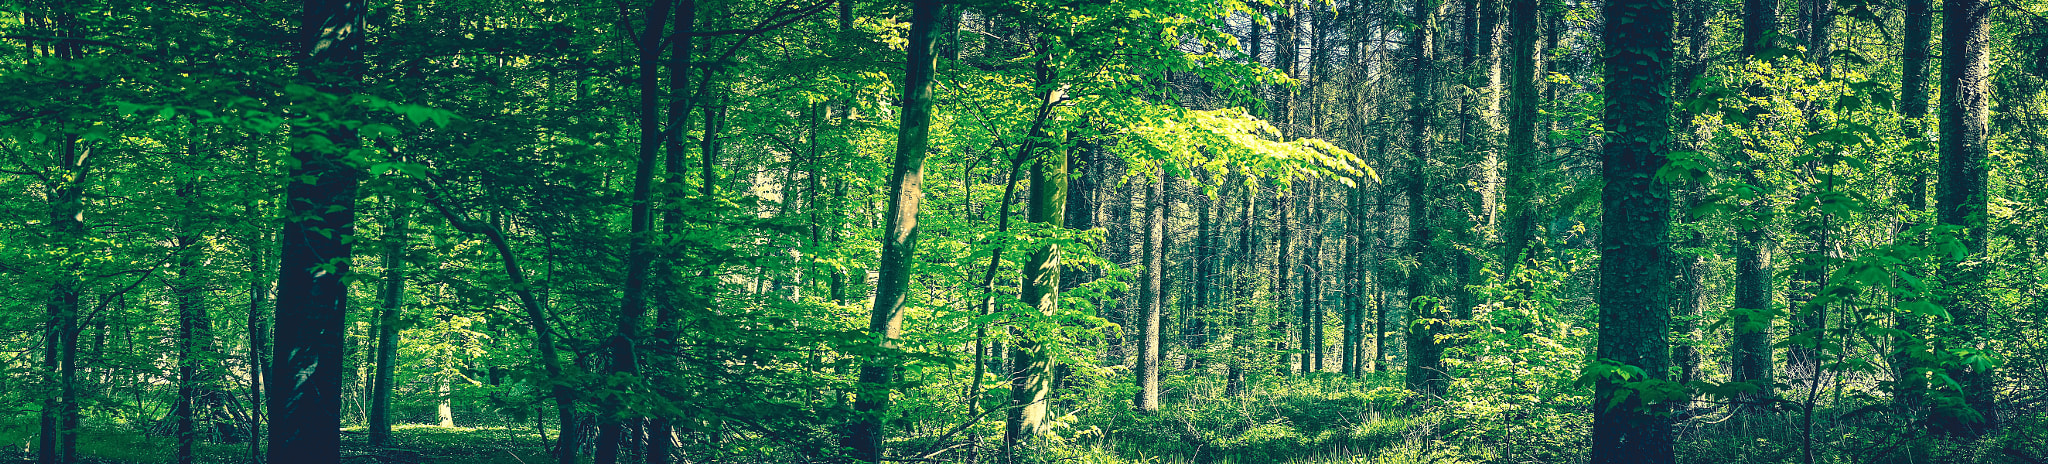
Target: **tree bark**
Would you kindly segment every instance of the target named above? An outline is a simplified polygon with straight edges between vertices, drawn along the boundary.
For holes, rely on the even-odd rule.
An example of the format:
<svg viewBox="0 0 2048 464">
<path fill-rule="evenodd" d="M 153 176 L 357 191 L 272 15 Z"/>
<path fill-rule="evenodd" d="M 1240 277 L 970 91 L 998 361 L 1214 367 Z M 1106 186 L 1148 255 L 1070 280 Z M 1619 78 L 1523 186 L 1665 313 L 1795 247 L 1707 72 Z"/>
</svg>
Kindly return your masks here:
<svg viewBox="0 0 2048 464">
<path fill-rule="evenodd" d="M 349 274 L 358 173 L 337 150 L 298 149 L 291 152 L 295 161 L 286 178 L 286 217 L 299 219 L 285 222 L 278 238 L 282 245 L 276 315 L 275 339 L 269 386 L 269 462 L 314 464 L 338 462 L 342 373 L 347 365 L 342 348 L 345 331 L 346 289 L 343 277 Z M 299 79 L 326 93 L 349 94 L 360 85 L 365 66 L 363 61 L 366 3 L 349 0 L 306 0 L 301 30 L 303 42 Z M 337 147 L 352 147 L 358 143 L 352 128 L 326 128 L 324 136 Z M 302 129 L 297 137 L 322 137 Z"/>
<path fill-rule="evenodd" d="M 1622 379 L 1612 375 L 1598 377 L 1595 387 L 1591 463 L 1674 463 L 1668 404 L 1650 403 L 1624 387 L 1624 383 L 1664 379 L 1669 362 L 1668 339 L 1670 316 L 1667 299 L 1666 244 L 1670 204 L 1669 187 L 1654 178 L 1667 159 L 1670 122 L 1670 64 L 1673 57 L 1673 12 L 1670 2 L 1655 0 L 1612 0 L 1603 6 L 1605 49 L 1611 51 L 1605 67 L 1606 101 L 1603 124 L 1608 134 L 1603 149 L 1603 178 L 1599 306 L 1600 322 L 1596 358 L 1642 369 L 1643 378 Z"/>
<path fill-rule="evenodd" d="M 1016 337 L 1011 362 L 1012 395 L 1004 445 L 1012 457 L 1017 447 L 1030 438 L 1044 433 L 1050 419 L 1049 400 L 1053 384 L 1054 362 L 1036 337 L 1045 336 L 1028 327 L 1041 326 L 1044 322 L 1034 322 L 1023 326 L 1012 326 Z M 1066 147 L 1046 147 L 1038 150 L 1032 172 L 1028 220 L 1055 229 L 1064 227 L 1068 169 Z M 1057 244 L 1047 243 L 1033 251 L 1024 268 L 1020 300 L 1044 317 L 1058 312 L 1061 268 L 1060 250 Z M 1156 311 L 1149 316 L 1156 321 Z"/>
<path fill-rule="evenodd" d="M 935 44 L 940 3 L 935 0 L 912 0 L 903 103 L 896 152 L 889 182 L 890 198 L 884 228 L 873 310 L 868 331 L 884 349 L 894 349 L 902 331 L 902 318 L 909 299 L 909 280 L 913 270 L 917 233 L 917 216 L 922 196 L 923 165 L 928 151 L 936 65 Z M 895 361 L 887 357 L 864 364 L 861 371 L 854 409 L 860 414 L 847 431 L 842 444 L 852 449 L 853 458 L 869 463 L 880 462 L 882 450 L 882 415 L 889 409 L 890 383 L 896 370 Z"/>
<path fill-rule="evenodd" d="M 1925 117 L 1928 113 L 1929 92 L 1927 77 L 1932 25 L 1931 0 L 1906 0 L 1903 14 L 1904 32 L 1902 47 L 1902 77 L 1899 110 L 1905 121 L 1907 139 L 1923 141 L 1927 138 Z M 1928 383 L 1907 348 L 1909 340 L 1924 336 L 1925 326 L 1921 316 L 1910 313 L 1899 313 L 1895 327 L 1906 335 L 1894 339 L 1896 350 L 1890 358 L 1895 371 L 1894 404 L 1910 417 L 1918 417 Z M 1907 184 L 1899 188 L 1899 203 L 1907 208 L 1908 218 L 1900 224 L 1899 231 L 1911 228 L 1915 217 L 1926 208 L 1926 188 L 1928 177 L 1926 166 L 1916 164 L 1900 177 Z"/>
<path fill-rule="evenodd" d="M 399 318 L 405 296 L 404 284 L 406 269 L 405 251 L 409 219 L 403 209 L 392 200 L 387 230 L 386 247 L 383 263 L 385 270 L 382 306 L 376 321 L 377 348 L 369 414 L 369 442 L 372 447 L 383 447 L 389 439 L 391 431 L 389 414 L 399 338 Z"/>
<path fill-rule="evenodd" d="M 622 302 L 614 333 L 606 343 L 608 347 L 608 372 L 615 376 L 638 377 L 642 375 L 637 344 L 641 342 L 640 327 L 647 308 L 647 284 L 653 259 L 652 240 L 652 197 L 653 178 L 663 143 L 660 107 L 659 64 L 672 2 L 657 0 L 650 3 L 645 12 L 645 30 L 639 41 L 639 119 L 640 138 L 629 208 L 628 240 Z M 595 456 L 597 464 L 613 464 L 618 463 L 621 443 L 630 413 L 620 405 L 606 405 L 600 416 Z"/>
<path fill-rule="evenodd" d="M 1162 243 L 1166 230 L 1165 182 L 1167 177 L 1163 172 L 1150 188 L 1145 224 L 1143 257 L 1145 270 L 1142 279 L 1143 315 L 1140 319 L 1141 333 L 1136 371 L 1139 389 L 1134 400 L 1135 408 L 1145 412 L 1157 411 L 1159 407 L 1160 372 L 1159 367 L 1163 359 L 1160 340 L 1162 307 L 1165 294 L 1163 283 L 1165 261 Z"/>
<path fill-rule="evenodd" d="M 1748 416 L 1761 412 L 1760 403 L 1773 396 L 1772 349 L 1769 342 L 1774 323 L 1772 261 L 1774 244 L 1766 228 L 1772 207 L 1767 196 L 1760 196 L 1744 206 L 1745 214 L 1736 218 L 1737 231 L 1733 250 L 1735 254 L 1735 297 L 1729 321 L 1732 333 L 1730 382 L 1749 382 L 1757 390 L 1735 397 L 1736 428 L 1747 429 Z M 1746 0 L 1744 8 L 1742 57 L 1752 60 L 1775 43 L 1777 0 Z M 1761 163 L 1748 153 L 1754 146 L 1753 141 L 1744 140 L 1746 147 L 1734 155 L 1744 182 L 1761 190 Z M 1768 99 L 1768 90 L 1758 83 L 1748 83 L 1746 91 L 1753 100 Z"/>
<path fill-rule="evenodd" d="M 1960 227 L 1968 259 L 1962 263 L 1947 263 L 1942 270 L 1945 291 L 1940 295 L 1954 321 L 1944 327 L 1950 348 L 1985 349 L 1979 334 L 1986 326 L 1986 306 L 1982 292 L 1987 271 L 1989 158 L 1990 16 L 1994 3 L 1978 0 L 1950 0 L 1943 2 L 1942 72 L 1939 158 L 1941 169 L 1937 192 L 1937 216 L 1940 224 Z M 1990 371 L 1963 367 L 1950 368 L 1947 375 L 1957 381 L 1966 411 L 1960 408 L 1939 408 L 1932 420 L 1938 432 L 1957 437 L 1977 437 L 1996 427 L 1999 421 L 1993 406 L 1995 378 Z"/>
<path fill-rule="evenodd" d="M 1441 395 L 1445 377 L 1441 369 L 1441 349 L 1435 338 L 1439 324 L 1439 304 L 1428 289 L 1435 258 L 1427 195 L 1429 163 L 1433 144 L 1430 123 L 1434 103 L 1435 17 L 1440 4 L 1435 0 L 1415 0 L 1414 11 L 1417 26 L 1414 30 L 1414 40 L 1409 44 L 1411 57 L 1409 125 L 1410 171 L 1406 193 L 1409 240 L 1408 253 L 1414 261 L 1406 287 L 1409 315 L 1407 335 L 1408 355 L 1406 381 L 1407 389 L 1426 396 Z"/>
<path fill-rule="evenodd" d="M 1535 220 L 1540 211 L 1535 191 L 1538 174 L 1536 165 L 1538 102 L 1536 50 L 1538 1 L 1534 0 L 1510 0 L 1509 25 L 1511 39 L 1508 54 L 1508 88 L 1509 99 L 1507 139 L 1505 143 L 1503 205 L 1505 219 L 1502 224 L 1501 277 L 1512 281 L 1535 231 Z"/>
</svg>

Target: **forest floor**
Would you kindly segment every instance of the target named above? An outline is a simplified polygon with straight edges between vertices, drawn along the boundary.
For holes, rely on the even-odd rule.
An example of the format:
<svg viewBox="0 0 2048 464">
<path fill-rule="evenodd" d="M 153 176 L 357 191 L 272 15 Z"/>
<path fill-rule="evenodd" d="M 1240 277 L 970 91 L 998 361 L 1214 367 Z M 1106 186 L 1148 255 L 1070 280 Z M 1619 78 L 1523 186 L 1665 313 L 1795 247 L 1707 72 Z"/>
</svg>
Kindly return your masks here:
<svg viewBox="0 0 2048 464">
<path fill-rule="evenodd" d="M 392 443 L 379 453 L 368 446 L 366 434 L 359 428 L 347 429 L 342 436 L 343 462 L 351 464 L 383 463 L 388 464 L 537 464 L 553 462 L 544 449 L 541 439 L 531 431 L 494 428 L 447 428 L 424 425 L 399 425 L 394 427 Z M 89 464 L 149 464 L 174 462 L 175 444 L 171 437 L 150 435 L 127 430 L 88 428 L 80 434 L 79 448 L 82 462 Z M 206 463 L 247 463 L 249 450 L 246 442 L 225 444 L 203 443 L 197 446 L 198 461 Z M 34 462 L 35 455 L 29 449 L 34 437 L 4 436 L 6 449 L 0 449 L 0 462 Z"/>
</svg>

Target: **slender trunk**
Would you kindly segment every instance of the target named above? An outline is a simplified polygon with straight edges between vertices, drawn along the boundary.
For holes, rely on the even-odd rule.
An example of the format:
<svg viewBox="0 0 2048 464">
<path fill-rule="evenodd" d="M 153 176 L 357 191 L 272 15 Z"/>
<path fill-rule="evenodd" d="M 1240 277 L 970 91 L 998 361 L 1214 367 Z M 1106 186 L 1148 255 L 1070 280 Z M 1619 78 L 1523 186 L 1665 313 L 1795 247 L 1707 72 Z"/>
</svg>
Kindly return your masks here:
<svg viewBox="0 0 2048 464">
<path fill-rule="evenodd" d="M 875 300 L 868 331 L 883 348 L 894 348 L 896 339 L 901 337 L 903 312 L 908 303 L 910 276 L 916 244 L 917 216 L 922 196 L 923 167 L 929 146 L 929 134 L 936 68 L 935 42 L 938 36 L 935 31 L 941 5 L 936 0 L 913 0 L 908 39 L 905 84 L 897 147 L 890 181 L 890 199 L 883 233 Z M 853 458 L 866 462 L 880 462 L 882 455 L 882 416 L 889 408 L 890 384 L 896 370 L 894 359 L 868 361 L 861 370 L 855 408 L 860 415 L 847 431 L 842 444 L 852 449 Z"/>
<path fill-rule="evenodd" d="M 1142 279 L 1143 315 L 1140 319 L 1141 333 L 1136 371 L 1139 390 L 1134 400 L 1137 410 L 1148 412 L 1157 411 L 1159 407 L 1158 397 L 1160 376 L 1159 367 L 1163 357 L 1160 355 L 1161 309 L 1165 293 L 1163 287 L 1164 263 L 1162 242 L 1165 232 L 1165 184 L 1166 176 L 1162 173 L 1149 189 L 1148 205 L 1144 232 L 1143 257 L 1145 270 Z"/>
<path fill-rule="evenodd" d="M 202 305 L 200 294 L 203 290 L 196 274 L 198 265 L 195 247 L 198 242 L 198 236 L 187 233 L 176 238 L 175 279 L 172 290 L 175 295 L 178 307 L 179 335 L 178 397 L 174 409 L 177 447 L 175 461 L 179 464 L 195 463 L 194 446 L 199 439 L 196 417 L 201 397 L 208 390 L 201 355 L 212 340 L 209 320 Z M 190 196 L 192 188 L 191 183 L 180 188 L 181 196 Z"/>
<path fill-rule="evenodd" d="M 1183 370 L 1194 370 L 1200 367 L 1196 352 L 1206 348 L 1207 327 L 1206 316 L 1215 304 L 1213 285 L 1217 272 L 1217 228 L 1212 218 L 1221 214 L 1212 215 L 1212 211 L 1219 209 L 1221 203 L 1214 198 L 1203 196 L 1199 204 L 1193 206 L 1197 209 L 1198 219 L 1194 256 L 1196 271 L 1193 276 L 1193 306 L 1187 310 L 1188 316 L 1183 327 L 1182 345 L 1185 362 Z"/>
<path fill-rule="evenodd" d="M 1251 337 L 1251 327 L 1254 307 L 1250 304 L 1256 292 L 1254 275 L 1258 262 L 1255 245 L 1255 207 L 1259 189 L 1246 184 L 1241 190 L 1243 197 L 1239 227 L 1238 247 L 1233 258 L 1233 273 L 1236 277 L 1234 295 L 1230 304 L 1232 315 L 1230 356 L 1226 376 L 1226 396 L 1237 397 L 1244 392 L 1247 354 L 1252 348 Z"/>
<path fill-rule="evenodd" d="M 662 144 L 660 103 L 659 70 L 664 34 L 672 3 L 658 0 L 650 3 L 645 13 L 646 29 L 640 39 L 639 72 L 639 116 L 640 142 L 629 208 L 628 243 L 622 302 L 614 333 L 608 341 L 608 372 L 614 376 L 637 377 L 641 375 L 637 344 L 641 342 L 640 327 L 647 308 L 647 286 L 653 255 L 651 248 L 653 178 Z M 595 457 L 597 464 L 614 464 L 618 462 L 624 429 L 630 419 L 621 405 L 607 405 L 600 418 Z M 707 140 L 711 128 L 707 120 Z"/>
<path fill-rule="evenodd" d="M 348 364 L 343 355 L 347 288 L 343 278 L 349 274 L 358 172 L 343 159 L 344 150 L 293 150 L 285 203 L 287 217 L 280 234 L 281 249 L 273 361 L 269 378 L 294 380 L 269 382 L 269 462 L 317 464 L 338 462 L 342 373 Z M 344 0 L 306 0 L 301 32 L 303 40 L 299 79 L 326 93 L 350 94 L 362 80 L 366 3 Z M 353 129 L 326 128 L 323 136 L 335 146 L 347 148 L 357 144 Z M 308 132 L 299 132 L 298 137 L 315 137 Z"/>
<path fill-rule="evenodd" d="M 1670 315 L 1667 300 L 1665 247 L 1670 209 L 1669 187 L 1654 177 L 1665 163 L 1670 134 L 1670 64 L 1673 57 L 1673 12 L 1670 2 L 1655 0 L 1613 0 L 1602 6 L 1604 21 L 1603 40 L 1612 54 L 1605 63 L 1606 107 L 1603 124 L 1609 135 L 1603 148 L 1603 178 L 1599 306 L 1600 322 L 1596 357 L 1602 362 L 1612 362 L 1641 369 L 1650 379 L 1664 380 L 1669 363 L 1668 342 Z M 1596 376 L 1594 404 L 1615 406 L 1594 408 L 1591 463 L 1674 463 L 1671 423 L 1666 403 L 1651 403 L 1625 389 L 1620 376 Z"/>
<path fill-rule="evenodd" d="M 1748 416 L 1761 412 L 1760 403 L 1773 395 L 1772 351 L 1770 341 L 1774 321 L 1772 305 L 1773 284 L 1772 259 L 1774 244 L 1764 223 L 1772 208 L 1769 198 L 1761 196 L 1744 206 L 1746 217 L 1739 218 L 1733 250 L 1735 254 L 1735 300 L 1730 311 L 1732 368 L 1730 382 L 1746 382 L 1758 387 L 1755 392 L 1738 395 L 1735 399 L 1736 428 L 1747 429 Z M 1777 0 L 1746 0 L 1744 8 L 1742 56 L 1746 59 L 1755 59 L 1761 51 L 1774 46 Z M 1763 167 L 1745 148 L 1734 155 L 1744 181 L 1753 186 L 1763 187 L 1761 174 Z M 1746 90 L 1753 99 L 1768 98 L 1768 89 L 1757 83 L 1749 83 Z"/>
<path fill-rule="evenodd" d="M 1928 113 L 1929 90 L 1927 76 L 1932 24 L 1931 0 L 1906 0 L 1904 12 L 1904 41 L 1902 45 L 1902 90 L 1899 111 L 1904 118 L 1908 140 L 1925 141 L 1927 137 L 1925 117 Z M 1896 327 L 1903 335 L 1895 338 L 1895 353 L 1891 355 L 1896 383 L 1893 394 L 1895 406 L 1911 417 L 1918 417 L 1928 383 L 1925 376 L 1911 355 L 1910 342 L 1923 336 L 1926 327 L 1918 314 L 1900 313 L 1897 317 Z M 1919 213 L 1926 209 L 1927 166 L 1917 163 L 1901 176 L 1905 185 L 1898 189 L 1899 203 L 1908 209 L 1907 219 L 1900 224 L 1899 230 L 1903 231 L 1913 226 Z M 1918 154 L 1924 156 L 1923 144 Z"/>
<path fill-rule="evenodd" d="M 267 260 L 262 250 L 264 245 L 263 237 L 259 233 L 248 240 L 247 247 L 247 267 L 249 304 L 246 328 L 248 334 L 249 402 L 251 409 L 248 426 L 250 459 L 252 463 L 263 463 L 262 455 L 260 425 L 263 421 L 262 413 L 264 381 L 264 373 L 269 362 L 263 354 L 268 343 L 267 338 L 265 311 L 269 306 L 265 304 L 271 291 L 270 282 L 265 276 L 263 270 Z M 257 205 L 253 202 L 245 206 L 245 218 L 260 218 Z"/>
<path fill-rule="evenodd" d="M 1416 18 L 1415 38 L 1411 44 L 1409 139 L 1411 146 L 1410 170 L 1407 188 L 1409 242 L 1408 253 L 1414 261 L 1407 284 L 1409 324 L 1407 333 L 1408 355 L 1406 383 L 1409 390 L 1428 396 L 1442 394 L 1444 376 L 1440 366 L 1441 349 L 1435 338 L 1439 328 L 1439 301 L 1428 289 L 1436 255 L 1433 251 L 1427 195 L 1428 171 L 1432 146 L 1430 121 L 1433 107 L 1435 50 L 1435 18 L 1439 5 L 1436 0 L 1416 0 L 1413 7 Z"/>
<path fill-rule="evenodd" d="M 409 221 L 404 211 L 394 203 L 386 230 L 388 234 L 384 260 L 385 276 L 382 307 L 376 321 L 377 349 L 369 415 L 369 442 L 372 447 L 385 446 L 391 433 L 389 412 L 397 353 L 399 316 L 405 296 L 404 292 L 406 235 Z"/>
</svg>

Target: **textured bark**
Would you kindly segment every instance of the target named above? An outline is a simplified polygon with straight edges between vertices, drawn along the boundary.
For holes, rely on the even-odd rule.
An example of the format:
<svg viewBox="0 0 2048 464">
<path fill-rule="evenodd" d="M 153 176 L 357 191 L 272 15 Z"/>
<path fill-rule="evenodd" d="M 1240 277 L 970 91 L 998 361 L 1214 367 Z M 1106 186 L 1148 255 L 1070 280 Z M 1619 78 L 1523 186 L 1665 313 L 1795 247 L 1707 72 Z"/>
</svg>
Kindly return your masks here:
<svg viewBox="0 0 2048 464">
<path fill-rule="evenodd" d="M 1139 389 L 1134 400 L 1134 406 L 1141 411 L 1156 411 L 1159 407 L 1160 375 L 1159 368 L 1163 360 L 1160 340 L 1162 307 L 1166 294 L 1163 284 L 1165 260 L 1163 242 L 1167 230 L 1166 225 L 1165 175 L 1163 173 L 1149 188 L 1148 203 L 1143 236 L 1143 251 L 1144 273 L 1142 279 L 1143 314 L 1139 319 L 1141 332 L 1135 371 Z"/>
<path fill-rule="evenodd" d="M 917 216 L 922 196 L 923 166 L 928 152 L 936 65 L 935 44 L 939 35 L 935 31 L 941 6 L 936 0 L 916 0 L 912 2 L 903 103 L 896 153 L 889 182 L 890 199 L 881 240 L 882 246 L 869 333 L 885 348 L 893 348 L 902 331 L 903 310 L 908 306 L 910 280 L 917 235 Z M 854 409 L 861 414 L 846 432 L 842 445 L 853 449 L 853 458 L 866 462 L 880 462 L 882 447 L 882 416 L 889 408 L 890 382 L 896 370 L 893 359 L 879 359 L 863 365 Z"/>
<path fill-rule="evenodd" d="M 276 315 L 274 351 L 267 394 L 270 424 L 268 462 L 313 464 L 338 462 L 342 373 L 347 364 L 342 351 L 347 290 L 342 278 L 349 274 L 358 172 L 344 161 L 339 150 L 293 150 L 294 164 L 287 177 L 285 216 L 304 219 L 285 222 L 278 238 L 282 245 Z M 301 32 L 303 41 L 299 80 L 328 93 L 351 94 L 362 80 L 366 3 L 355 0 L 306 0 Z M 353 129 L 329 128 L 324 136 L 337 147 L 352 147 L 358 143 Z M 301 131 L 297 137 L 320 136 Z"/>
<path fill-rule="evenodd" d="M 1906 0 L 1903 14 L 1904 32 L 1902 47 L 1902 78 L 1899 111 L 1906 120 L 1907 138 L 1926 140 L 1926 121 L 1930 92 L 1927 79 L 1932 23 L 1931 0 Z M 1896 382 L 1893 394 L 1895 406 L 1911 417 L 1918 417 L 1928 384 L 1925 374 L 1918 370 L 1908 348 L 1911 339 L 1923 336 L 1925 327 L 1922 316 L 1910 313 L 1902 313 L 1897 316 L 1896 328 L 1906 335 L 1894 339 L 1895 352 L 1891 357 Z M 1905 184 L 1899 188 L 1898 202 L 1916 215 L 1926 209 L 1928 173 L 1925 165 L 1915 165 L 1900 177 Z M 1910 215 L 1898 228 L 1903 231 L 1915 225 Z"/>
<path fill-rule="evenodd" d="M 1747 417 L 1761 410 L 1757 405 L 1772 395 L 1772 353 L 1770 341 L 1774 320 L 1771 316 L 1773 295 L 1772 260 L 1774 245 L 1765 224 L 1772 207 L 1768 199 L 1761 197 L 1744 206 L 1746 217 L 1739 218 L 1733 250 L 1735 254 L 1735 298 L 1730 322 L 1732 334 L 1729 350 L 1732 356 L 1730 382 L 1747 382 L 1759 388 L 1756 392 L 1736 397 L 1737 428 L 1746 428 Z M 1777 0 L 1745 0 L 1742 54 L 1746 59 L 1754 59 L 1759 52 L 1774 45 Z M 1745 147 L 1733 156 L 1740 166 L 1742 181 L 1762 189 L 1760 172 L 1762 168 Z M 1753 98 L 1767 98 L 1767 91 L 1760 84 L 1750 83 L 1746 91 Z"/>
<path fill-rule="evenodd" d="M 1045 335 L 1014 325 L 1015 344 L 1011 356 L 1012 395 L 1005 437 L 1005 448 L 1012 450 L 1030 438 L 1044 433 L 1050 419 L 1049 409 L 1054 377 L 1054 362 L 1037 338 Z M 1027 220 L 1053 228 L 1064 227 L 1067 190 L 1068 159 L 1064 148 L 1039 149 L 1032 174 Z M 1061 268 L 1060 249 L 1056 244 L 1048 243 L 1033 251 L 1024 268 L 1020 300 L 1041 315 L 1049 316 L 1058 312 Z"/>
<path fill-rule="evenodd" d="M 1962 241 L 1969 256 L 1965 263 L 1949 263 L 1942 269 L 1943 301 L 1953 320 L 1942 328 L 1951 342 L 1946 348 L 1985 349 L 1984 340 L 1978 335 L 1986 326 L 1986 305 L 1983 290 L 1988 242 L 1989 117 L 1990 77 L 1990 16 L 1994 3 L 1980 0 L 1950 0 L 1943 2 L 1942 71 L 1939 160 L 1941 169 L 1936 194 L 1937 218 L 1941 224 L 1962 227 Z M 1963 402 L 1970 412 L 1954 408 L 1938 408 L 1932 419 L 1937 430 L 1950 436 L 1977 437 L 1998 426 L 1999 419 L 1993 406 L 1995 378 L 1990 371 L 1959 367 L 1949 369 L 1948 375 L 1960 385 Z"/>
<path fill-rule="evenodd" d="M 1503 159 L 1504 167 L 1503 209 L 1501 262 L 1502 276 L 1511 279 L 1524 258 L 1528 244 L 1533 238 L 1536 217 L 1541 212 L 1535 196 L 1537 146 L 1536 127 L 1538 103 L 1536 54 L 1538 0 L 1510 0 L 1509 16 L 1510 42 L 1508 54 L 1508 128 Z"/>
<path fill-rule="evenodd" d="M 1599 309 L 1600 322 L 1596 358 L 1639 368 L 1651 379 L 1664 379 L 1669 362 L 1667 335 L 1670 321 L 1665 251 L 1670 207 L 1669 187 L 1653 178 L 1666 161 L 1670 126 L 1670 66 L 1673 56 L 1673 12 L 1670 2 L 1655 0 L 1614 0 L 1603 5 L 1603 40 L 1610 55 L 1605 64 L 1606 102 L 1603 125 L 1609 135 L 1603 147 L 1603 175 Z M 1596 464 L 1617 463 L 1673 463 L 1673 436 L 1666 404 L 1648 403 L 1624 388 L 1620 378 L 1603 375 L 1595 385 L 1591 462 Z"/>
<path fill-rule="evenodd" d="M 1427 194 L 1429 165 L 1433 144 L 1430 123 L 1434 103 L 1435 19 L 1439 4 L 1434 0 L 1415 0 L 1414 11 L 1417 27 L 1413 30 L 1414 38 L 1409 45 L 1411 56 L 1409 127 L 1410 169 L 1406 195 L 1408 206 L 1408 253 L 1415 265 L 1409 272 L 1407 287 L 1409 318 L 1406 341 L 1408 348 L 1406 383 L 1409 390 L 1426 395 L 1438 395 L 1443 393 L 1445 377 L 1441 367 L 1441 348 L 1435 338 L 1439 328 L 1439 303 L 1429 289 L 1435 257 Z"/>
</svg>

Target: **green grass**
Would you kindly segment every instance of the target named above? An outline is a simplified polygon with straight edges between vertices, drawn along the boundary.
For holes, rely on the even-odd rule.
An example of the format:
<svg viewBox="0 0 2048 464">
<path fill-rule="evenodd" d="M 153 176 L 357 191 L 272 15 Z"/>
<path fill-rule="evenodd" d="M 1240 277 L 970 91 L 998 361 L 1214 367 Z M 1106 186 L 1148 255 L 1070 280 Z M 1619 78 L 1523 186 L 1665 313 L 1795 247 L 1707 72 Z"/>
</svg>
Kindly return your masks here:
<svg viewBox="0 0 2048 464">
<path fill-rule="evenodd" d="M 554 462 L 546 452 L 541 438 L 530 429 L 442 427 L 410 424 L 394 426 L 392 443 L 383 450 L 373 450 L 368 447 L 366 433 L 360 426 L 344 430 L 342 447 L 346 463 L 540 464 Z M 151 435 L 123 427 L 89 427 L 79 432 L 79 451 L 85 462 L 97 464 L 148 464 L 173 462 L 176 442 L 169 437 Z M 9 427 L 0 431 L 0 459 L 33 459 L 35 437 L 33 428 Z M 248 443 L 200 443 L 194 449 L 201 463 L 238 464 L 248 462 Z"/>
</svg>

